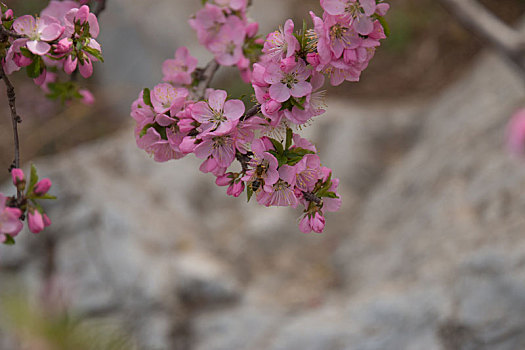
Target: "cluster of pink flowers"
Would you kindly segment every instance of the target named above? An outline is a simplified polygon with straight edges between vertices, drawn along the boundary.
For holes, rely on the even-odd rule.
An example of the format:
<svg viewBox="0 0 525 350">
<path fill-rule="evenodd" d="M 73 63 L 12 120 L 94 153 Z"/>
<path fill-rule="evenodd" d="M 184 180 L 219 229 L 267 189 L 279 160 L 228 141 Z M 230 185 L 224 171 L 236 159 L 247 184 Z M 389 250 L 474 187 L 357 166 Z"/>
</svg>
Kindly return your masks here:
<svg viewBox="0 0 525 350">
<path fill-rule="evenodd" d="M 204 7 L 199 11 L 189 20 L 190 25 L 197 33 L 200 44 L 204 46 L 213 53 L 215 59 L 220 65 L 227 66 L 231 66 L 236 65 L 241 72 L 241 76 L 246 82 L 250 82 L 251 78 L 251 65 L 255 62 L 256 58 L 255 54 L 259 51 L 264 41 L 257 37 L 259 26 L 257 22 L 253 22 L 248 20 L 246 12 L 247 8 L 247 0 L 214 0 L 206 2 Z"/>
<path fill-rule="evenodd" d="M 78 2 L 70 0 L 59 1 L 52 0 L 46 8 L 41 11 L 40 16 L 36 17 L 26 15 L 15 18 L 12 10 L 6 9 L 2 17 L 4 28 L 12 32 L 16 35 L 9 38 L 8 45 L 4 52 L 0 52 L 0 60 L 7 75 L 26 67 L 27 75 L 46 91 L 50 97 L 65 100 L 80 98 L 88 104 L 93 102 L 93 96 L 87 89 L 80 89 L 73 82 L 62 83 L 58 82 L 58 70 L 70 75 L 77 71 L 86 79 L 93 74 L 93 62 L 102 60 L 101 47 L 96 40 L 99 34 L 99 27 L 97 17 L 92 13 L 87 5 L 81 5 L 87 1 Z"/>
<path fill-rule="evenodd" d="M 28 229 L 35 234 L 41 232 L 46 227 L 52 224 L 39 202 L 41 200 L 56 198 L 48 193 L 52 185 L 51 181 L 47 178 L 39 180 L 36 170 L 32 165 L 30 180 L 27 183 L 23 170 L 16 168 L 11 170 L 13 184 L 16 188 L 19 195 L 11 197 L 7 197 L 0 192 L 0 243 L 9 244 L 14 244 L 14 239 L 22 229 L 23 225 L 22 221 L 27 217 Z"/>
<path fill-rule="evenodd" d="M 265 206 L 301 206 L 304 210 L 299 225 L 302 232 L 322 232 L 325 225 L 325 213 L 338 210 L 342 202 L 336 190 L 340 181 L 333 177 L 331 169 L 322 166 L 315 146 L 294 131 L 326 111 L 323 88 L 326 74 L 334 86 L 345 80 L 356 81 L 366 67 L 381 39 L 385 38 L 382 19 L 388 8 L 387 4 L 373 0 L 320 0 L 325 12 L 322 19 L 311 13 L 315 28 L 295 32 L 293 20 L 286 21 L 284 28 L 268 35 L 264 43 L 255 37 L 257 24 L 246 20 L 246 0 L 215 0 L 205 5 L 190 21 L 202 44 L 214 54 L 216 62 L 221 65 L 238 65 L 245 80 L 249 77 L 257 104 L 247 111 L 242 101 L 228 98 L 227 91 L 208 89 L 199 97 L 199 87 L 204 70 L 197 68 L 197 61 L 185 47 L 178 49 L 174 57 L 163 64 L 164 82 L 151 89 L 144 89 L 132 106 L 131 116 L 136 120 L 135 136 L 138 146 L 160 162 L 181 158 L 191 153 L 203 160 L 200 170 L 214 175 L 218 186 L 227 186 L 227 194 L 237 197 L 246 190 L 248 201 L 255 194 L 256 201 Z M 247 58 L 245 54 L 259 44 L 259 51 Z M 239 164 L 236 171 L 230 168 L 236 159 Z"/>
</svg>

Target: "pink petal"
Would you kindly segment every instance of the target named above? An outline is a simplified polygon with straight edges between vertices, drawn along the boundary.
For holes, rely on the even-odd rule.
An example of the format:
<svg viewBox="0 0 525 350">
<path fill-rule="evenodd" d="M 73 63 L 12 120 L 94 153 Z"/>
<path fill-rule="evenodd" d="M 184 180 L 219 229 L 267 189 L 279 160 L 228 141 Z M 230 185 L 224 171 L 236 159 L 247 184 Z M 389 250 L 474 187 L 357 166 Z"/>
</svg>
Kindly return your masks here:
<svg viewBox="0 0 525 350">
<path fill-rule="evenodd" d="M 270 97 L 275 100 L 279 102 L 283 102 L 287 101 L 290 97 L 290 90 L 286 85 L 281 83 L 276 83 L 278 84 L 271 85 L 270 90 L 269 88 Z"/>
<path fill-rule="evenodd" d="M 213 148 L 213 142 L 211 139 L 207 140 L 206 140 L 199 144 L 197 146 L 194 150 L 195 156 L 201 159 L 204 159 L 210 156 L 212 152 Z"/>
<path fill-rule="evenodd" d="M 33 40 L 34 41 L 28 41 L 27 44 L 27 48 L 33 53 L 41 56 L 47 54 L 51 48 L 51 46 L 47 43 L 46 42 Z"/>
<path fill-rule="evenodd" d="M 57 23 L 55 23 L 45 26 L 45 27 L 40 34 L 40 39 L 44 41 L 52 41 L 58 39 L 62 34 L 64 30 L 64 27 Z"/>
<path fill-rule="evenodd" d="M 239 100 L 228 100 L 224 105 L 224 114 L 228 119 L 233 120 L 237 120 L 243 115 L 245 111 L 245 107 L 243 102 Z"/>
<path fill-rule="evenodd" d="M 307 95 L 311 93 L 312 91 L 312 87 L 310 83 L 305 81 L 300 81 L 291 88 L 290 92 L 292 96 L 297 97 L 302 97 Z"/>
<path fill-rule="evenodd" d="M 225 102 L 227 97 L 227 95 L 226 91 L 222 90 L 216 90 L 210 93 L 208 101 L 209 105 L 213 110 L 218 111 L 222 111 Z"/>
<path fill-rule="evenodd" d="M 32 16 L 28 15 L 24 15 L 16 19 L 13 24 L 13 29 L 19 34 L 23 35 L 32 36 L 35 34 L 36 28 L 36 24 L 35 20 Z"/>
</svg>

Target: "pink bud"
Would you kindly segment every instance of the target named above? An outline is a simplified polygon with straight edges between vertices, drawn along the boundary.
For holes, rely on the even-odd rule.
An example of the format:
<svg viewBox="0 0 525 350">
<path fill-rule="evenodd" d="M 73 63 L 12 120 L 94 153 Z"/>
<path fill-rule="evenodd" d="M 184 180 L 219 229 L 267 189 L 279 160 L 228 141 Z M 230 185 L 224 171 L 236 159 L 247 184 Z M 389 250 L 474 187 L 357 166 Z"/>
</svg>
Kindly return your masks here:
<svg viewBox="0 0 525 350">
<path fill-rule="evenodd" d="M 43 214 L 43 222 L 45 227 L 47 227 L 51 225 L 52 223 L 50 219 L 47 215 L 48 214 Z"/>
<path fill-rule="evenodd" d="M 289 72 L 297 66 L 296 59 L 295 61 L 295 56 L 291 56 L 287 58 L 286 58 L 281 61 L 280 68 L 283 71 L 287 73 Z"/>
<path fill-rule="evenodd" d="M 93 74 L 93 68 L 91 60 L 92 59 L 86 58 L 83 63 L 80 63 L 79 68 L 80 73 L 83 77 L 87 79 L 88 78 Z"/>
<path fill-rule="evenodd" d="M 80 89 L 79 92 L 82 96 L 82 100 L 80 101 L 86 105 L 90 105 L 94 104 L 95 100 L 95 98 L 91 92 L 89 90 L 85 89 Z"/>
<path fill-rule="evenodd" d="M 36 234 L 37 233 L 41 232 L 44 228 L 45 226 L 43 217 L 41 213 L 34 209 L 29 212 L 28 217 L 28 226 L 31 232 Z"/>
<path fill-rule="evenodd" d="M 77 58 L 73 58 L 73 56 L 69 55 L 66 59 L 64 63 L 64 69 L 65 73 L 70 74 L 72 74 L 75 70 L 77 66 L 77 62 L 78 62 Z"/>
<path fill-rule="evenodd" d="M 310 233 L 312 230 L 309 224 L 309 215 L 307 214 L 305 215 L 304 215 L 299 224 L 299 229 L 300 227 L 301 232 L 306 233 Z"/>
<path fill-rule="evenodd" d="M 44 69 L 41 75 L 33 80 L 36 85 L 41 86 L 46 82 L 47 71 L 48 70 Z"/>
<path fill-rule="evenodd" d="M 317 233 L 322 233 L 324 229 L 325 225 L 325 218 L 318 212 L 316 212 L 314 216 L 310 221 L 310 225 L 311 225 L 313 231 Z"/>
<path fill-rule="evenodd" d="M 13 183 L 16 187 L 17 186 L 23 182 L 25 182 L 25 176 L 22 170 L 18 168 L 15 168 L 11 170 L 11 172 Z"/>
<path fill-rule="evenodd" d="M 13 18 L 14 14 L 12 9 L 8 9 L 4 14 L 4 18 L 7 20 L 9 20 Z"/>
<path fill-rule="evenodd" d="M 49 190 L 52 184 L 50 180 L 48 178 L 44 178 L 38 182 L 37 183 L 34 188 L 34 193 L 37 195 L 42 195 L 46 194 Z"/>
<path fill-rule="evenodd" d="M 81 6 L 75 16 L 75 21 L 79 20 L 81 23 L 85 23 L 87 21 L 90 11 L 88 6 L 86 5 L 82 5 L 84 6 Z"/>
<path fill-rule="evenodd" d="M 311 64 L 314 67 L 316 67 L 320 65 L 320 61 L 319 54 L 315 53 L 311 53 L 307 54 L 307 62 Z"/>
<path fill-rule="evenodd" d="M 223 175 L 216 178 L 216 185 L 221 186 L 229 186 L 232 181 L 231 177 L 229 177 L 230 173 Z"/>
<path fill-rule="evenodd" d="M 244 182 L 240 181 L 236 182 L 232 182 L 234 183 L 230 185 L 227 190 L 227 194 L 232 196 L 235 197 L 239 197 L 239 195 L 243 192 L 244 188 Z"/>
<path fill-rule="evenodd" d="M 251 22 L 253 23 L 249 23 L 246 27 L 247 37 L 249 38 L 254 37 L 257 33 L 259 29 L 259 24 L 256 22 Z"/>
<path fill-rule="evenodd" d="M 67 38 L 62 38 L 55 46 L 55 53 L 60 54 L 58 55 L 67 53 L 71 51 L 73 45 L 71 39 Z"/>
</svg>

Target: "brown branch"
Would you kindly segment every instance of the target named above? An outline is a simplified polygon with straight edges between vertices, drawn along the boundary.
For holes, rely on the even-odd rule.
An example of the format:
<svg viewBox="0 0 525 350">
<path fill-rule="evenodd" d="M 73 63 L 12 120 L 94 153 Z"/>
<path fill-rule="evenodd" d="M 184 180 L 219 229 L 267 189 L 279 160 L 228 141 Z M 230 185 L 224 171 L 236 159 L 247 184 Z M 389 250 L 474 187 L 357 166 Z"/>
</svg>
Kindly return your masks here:
<svg viewBox="0 0 525 350">
<path fill-rule="evenodd" d="M 446 9 L 465 27 L 482 40 L 490 44 L 522 70 L 525 78 L 525 41 L 523 36 L 519 32 L 502 21 L 475 0 L 439 0 Z"/>
<path fill-rule="evenodd" d="M 106 8 L 106 0 L 97 0 L 98 5 L 93 13 L 98 17 Z"/>
<path fill-rule="evenodd" d="M 302 192 L 305 199 L 310 202 L 314 202 L 319 205 L 323 204 L 322 203 L 322 199 L 314 194 L 314 193 L 304 191 Z"/>
<path fill-rule="evenodd" d="M 204 98 L 206 90 L 210 85 L 214 77 L 220 66 L 215 60 L 211 60 L 204 69 L 201 69 L 201 77 L 198 77 L 200 81 L 196 88 L 195 94 L 196 100 L 200 100 Z"/>
<path fill-rule="evenodd" d="M 259 104 L 257 104 L 253 106 L 240 118 L 241 122 L 254 116 L 260 112 L 260 109 L 261 105 Z"/>
<path fill-rule="evenodd" d="M 8 37 L 12 37 L 16 39 L 23 38 L 26 36 L 22 35 L 21 35 L 13 31 L 11 31 L 7 29 L 2 25 L 0 25 L 0 42 L 2 42 L 6 41 Z"/>
<path fill-rule="evenodd" d="M 12 165 L 10 169 L 15 168 L 20 168 L 20 151 L 18 129 L 18 125 L 22 120 L 17 113 L 16 106 L 16 97 L 14 87 L 8 77 L 4 70 L 3 65 L 0 64 L 0 79 L 3 80 L 6 87 L 6 91 L 11 114 L 14 142 L 14 160 Z M 22 196 L 19 190 L 17 197 L 19 198 Z"/>
</svg>

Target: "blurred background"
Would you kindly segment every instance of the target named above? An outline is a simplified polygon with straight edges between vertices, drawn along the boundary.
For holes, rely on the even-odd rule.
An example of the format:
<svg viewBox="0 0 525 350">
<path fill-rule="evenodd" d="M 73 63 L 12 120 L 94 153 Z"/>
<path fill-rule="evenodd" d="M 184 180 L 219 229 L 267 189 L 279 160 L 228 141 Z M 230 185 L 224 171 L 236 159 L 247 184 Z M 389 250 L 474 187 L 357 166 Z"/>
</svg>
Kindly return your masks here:
<svg viewBox="0 0 525 350">
<path fill-rule="evenodd" d="M 54 224 L 37 236 L 23 231 L 14 247 L 0 246 L 0 350 L 83 349 L 316 350 L 525 349 L 525 160 L 510 156 L 505 149 L 505 126 L 515 109 L 525 106 L 525 87 L 519 73 L 502 58 L 487 50 L 434 0 L 393 0 L 387 17 L 392 34 L 382 45 L 359 82 L 328 89 L 328 112 L 303 132 L 316 143 L 323 160 L 341 180 L 342 210 L 328 215 L 324 235 L 303 235 L 297 228 L 300 211 L 264 207 L 226 196 L 225 190 L 214 185 L 212 176 L 198 172 L 199 161 L 192 157 L 164 164 L 156 163 L 136 147 L 128 108 L 143 87 L 151 87 L 161 80 L 161 63 L 185 44 L 204 66 L 210 58 L 185 20 L 201 6 L 199 0 L 108 0 L 108 9 L 100 16 L 102 49 L 106 62 L 95 66 L 95 77 L 85 82 L 98 98 L 93 108 L 77 104 L 62 105 L 50 101 L 22 74 L 14 75 L 21 124 L 22 160 L 35 163 L 41 176 L 50 177 L 59 200 L 46 207 Z M 291 16 L 298 23 L 312 11 L 322 13 L 317 0 L 255 0 L 251 16 L 261 23 L 261 33 L 271 32 Z M 525 0 L 482 0 L 483 4 L 508 24 L 518 27 L 525 9 Z M 7 169 L 12 160 L 12 136 L 6 98 L 0 96 L 0 167 Z M 222 70 L 212 85 L 239 97 L 250 92 L 234 70 Z M 48 2 L 39 0 L 5 1 L 17 14 L 38 13 Z M 3 171 L 0 179 L 6 181 L 9 173 Z M 1 192 L 11 191 L 7 183 Z"/>
</svg>

